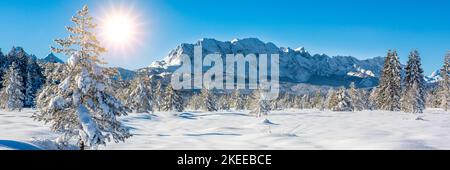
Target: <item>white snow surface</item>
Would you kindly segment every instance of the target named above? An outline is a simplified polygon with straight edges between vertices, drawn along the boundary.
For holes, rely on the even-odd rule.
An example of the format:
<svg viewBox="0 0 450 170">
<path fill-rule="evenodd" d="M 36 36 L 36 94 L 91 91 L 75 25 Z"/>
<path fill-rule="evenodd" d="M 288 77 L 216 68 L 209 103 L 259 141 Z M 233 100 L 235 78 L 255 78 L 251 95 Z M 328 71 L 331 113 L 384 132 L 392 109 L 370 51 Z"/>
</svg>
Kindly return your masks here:
<svg viewBox="0 0 450 170">
<path fill-rule="evenodd" d="M 133 114 L 119 119 L 130 128 L 133 136 L 124 143 L 110 143 L 105 147 L 101 147 L 98 149 L 119 150 L 137 149 L 142 150 L 158 149 L 167 150 L 178 149 L 185 150 L 192 149 L 203 150 L 254 149 L 258 150 L 287 149 L 323 149 L 327 150 L 340 149 L 367 149 L 371 150 L 390 149 L 408 150 L 413 149 L 450 149 L 450 113 L 446 113 L 438 109 L 429 109 L 421 115 L 398 112 L 376 111 L 348 112 L 335 112 L 311 110 L 288 110 L 272 112 L 268 117 L 255 118 L 246 112 L 228 112 L 224 111 L 211 113 L 192 112 L 174 113 Z M 56 149 L 48 140 L 54 140 L 58 135 L 50 131 L 48 126 L 40 122 L 36 122 L 30 117 L 35 110 L 25 110 L 21 112 L 10 112 L 0 111 L 0 141 L 9 141 L 4 144 L 0 143 L 0 149 L 28 149 L 23 147 L 10 147 L 4 145 L 12 143 L 25 143 L 44 149 Z"/>
</svg>

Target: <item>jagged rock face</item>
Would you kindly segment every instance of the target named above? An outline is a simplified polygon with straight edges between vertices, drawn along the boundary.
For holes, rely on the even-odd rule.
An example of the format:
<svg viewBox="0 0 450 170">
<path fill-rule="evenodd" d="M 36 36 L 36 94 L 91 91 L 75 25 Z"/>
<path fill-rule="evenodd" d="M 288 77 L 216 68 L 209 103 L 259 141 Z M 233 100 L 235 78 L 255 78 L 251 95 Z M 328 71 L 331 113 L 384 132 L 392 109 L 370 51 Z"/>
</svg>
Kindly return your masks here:
<svg viewBox="0 0 450 170">
<path fill-rule="evenodd" d="M 348 86 L 352 81 L 356 82 L 357 86 L 364 87 L 372 87 L 377 85 L 379 76 L 384 63 L 384 58 L 380 57 L 364 60 L 359 60 L 353 57 L 347 56 L 340 56 L 330 57 L 324 54 L 311 55 L 303 48 L 292 49 L 290 48 L 278 47 L 272 43 L 266 43 L 254 38 L 245 39 L 222 42 L 214 39 L 203 39 L 194 44 L 181 44 L 175 50 L 171 51 L 167 57 L 162 61 L 155 62 L 149 67 L 150 72 L 156 73 L 160 73 L 165 71 L 170 72 L 177 68 L 180 64 L 180 55 L 185 54 L 193 58 L 194 54 L 194 46 L 201 45 L 203 49 L 203 56 L 214 53 L 221 54 L 223 58 L 227 54 L 248 54 L 252 53 L 257 55 L 260 54 L 280 54 L 280 81 L 291 83 L 307 83 L 315 85 L 344 86 Z"/>
<path fill-rule="evenodd" d="M 44 58 L 39 60 L 40 62 L 47 63 L 64 63 L 62 60 L 57 57 L 52 53 L 51 53 L 46 57 Z"/>
<path fill-rule="evenodd" d="M 435 71 L 430 74 L 432 75 L 426 76 L 424 77 L 426 82 L 429 83 L 433 84 L 436 83 L 437 83 L 442 80 L 441 73 L 441 71 L 439 70 L 435 70 Z"/>
<path fill-rule="evenodd" d="M 136 72 L 122 68 L 118 67 L 119 68 L 116 68 L 118 72 L 118 74 L 116 78 L 119 78 L 119 76 L 121 80 L 127 80 L 125 81 L 131 80 L 135 77 L 136 73 Z"/>
</svg>

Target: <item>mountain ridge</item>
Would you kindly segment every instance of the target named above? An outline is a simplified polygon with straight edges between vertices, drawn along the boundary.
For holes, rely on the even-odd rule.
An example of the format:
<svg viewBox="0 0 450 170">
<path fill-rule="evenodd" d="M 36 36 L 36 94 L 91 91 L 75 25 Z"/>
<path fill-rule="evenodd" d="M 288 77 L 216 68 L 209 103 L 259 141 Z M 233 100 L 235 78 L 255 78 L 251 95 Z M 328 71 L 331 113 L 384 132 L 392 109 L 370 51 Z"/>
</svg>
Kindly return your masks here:
<svg viewBox="0 0 450 170">
<path fill-rule="evenodd" d="M 150 66 L 146 68 L 151 74 L 155 74 L 172 72 L 180 66 L 180 56 L 183 54 L 193 57 L 194 46 L 202 45 L 203 56 L 214 53 L 222 54 L 222 58 L 227 54 L 236 54 L 238 53 L 246 55 L 251 53 L 256 54 L 280 54 L 280 81 L 288 83 L 306 83 L 315 85 L 348 86 L 351 82 L 355 82 L 360 87 L 372 87 L 377 85 L 379 76 L 381 72 L 384 62 L 384 57 L 377 57 L 361 60 L 351 56 L 330 56 L 323 54 L 311 54 L 303 47 L 295 49 L 287 47 L 279 47 L 270 42 L 264 42 L 256 38 L 235 39 L 231 41 L 221 41 L 211 38 L 204 38 L 192 44 L 187 43 L 183 43 L 179 45 L 174 49 L 162 60 L 153 62 Z"/>
</svg>

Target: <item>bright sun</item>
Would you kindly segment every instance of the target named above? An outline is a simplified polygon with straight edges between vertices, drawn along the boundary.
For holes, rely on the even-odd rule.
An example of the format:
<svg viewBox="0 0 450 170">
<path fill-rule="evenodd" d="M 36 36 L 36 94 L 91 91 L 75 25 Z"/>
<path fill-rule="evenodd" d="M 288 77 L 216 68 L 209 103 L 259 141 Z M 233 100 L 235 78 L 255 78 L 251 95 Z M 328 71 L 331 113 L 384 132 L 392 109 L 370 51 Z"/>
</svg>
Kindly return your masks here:
<svg viewBox="0 0 450 170">
<path fill-rule="evenodd" d="M 118 50 L 123 52 L 128 50 L 139 43 L 139 38 L 141 33 L 139 32 L 141 23 L 139 22 L 138 17 L 134 12 L 132 8 L 127 9 L 123 7 L 112 7 L 112 8 L 104 10 L 102 17 L 100 17 L 99 31 L 100 37 L 102 41 L 110 51 L 116 51 Z"/>
<path fill-rule="evenodd" d="M 135 31 L 133 27 L 134 25 L 133 21 L 131 21 L 130 17 L 122 14 L 114 14 L 108 18 L 105 22 L 104 35 L 105 33 L 109 41 L 116 44 L 129 43 L 132 38 L 134 38 Z"/>
</svg>

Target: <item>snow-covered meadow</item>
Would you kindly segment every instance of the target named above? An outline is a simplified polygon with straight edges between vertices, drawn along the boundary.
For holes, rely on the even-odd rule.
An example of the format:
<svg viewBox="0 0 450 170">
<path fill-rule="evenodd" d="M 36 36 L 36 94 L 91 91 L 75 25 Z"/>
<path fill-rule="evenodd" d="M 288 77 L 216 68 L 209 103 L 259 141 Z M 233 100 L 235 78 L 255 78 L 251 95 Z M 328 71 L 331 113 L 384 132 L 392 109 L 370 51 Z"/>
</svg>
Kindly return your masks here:
<svg viewBox="0 0 450 170">
<path fill-rule="evenodd" d="M 111 143 L 98 149 L 119 150 L 126 150 L 133 149 L 146 150 L 159 149 L 166 150 L 179 149 L 183 150 L 192 149 L 206 150 L 250 149 L 263 150 L 282 149 L 371 149 L 450 149 L 450 114 L 437 109 L 428 109 L 421 115 L 398 112 L 374 111 L 350 112 L 333 112 L 313 110 L 294 110 L 274 111 L 267 118 L 256 118 L 245 112 L 219 112 L 209 113 L 193 112 L 173 113 L 133 114 L 119 119 L 130 128 L 133 136 L 124 143 L 115 144 Z M 54 140 L 58 135 L 51 132 L 47 126 L 30 118 L 34 110 L 25 110 L 21 112 L 10 112 L 0 111 L 0 148 L 7 149 L 29 149 L 33 146 L 23 146 L 21 142 L 30 144 L 43 149 L 55 149 L 50 140 Z"/>
</svg>

